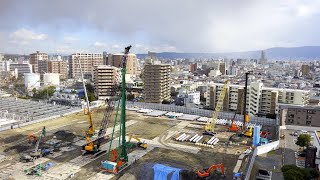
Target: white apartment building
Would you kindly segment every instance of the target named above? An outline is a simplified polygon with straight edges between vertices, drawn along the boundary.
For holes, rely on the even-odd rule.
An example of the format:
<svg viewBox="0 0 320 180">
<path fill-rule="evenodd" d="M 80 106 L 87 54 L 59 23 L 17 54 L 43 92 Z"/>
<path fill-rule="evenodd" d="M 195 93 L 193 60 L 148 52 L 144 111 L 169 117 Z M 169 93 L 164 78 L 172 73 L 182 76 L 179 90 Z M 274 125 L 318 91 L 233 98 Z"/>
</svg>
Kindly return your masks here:
<svg viewBox="0 0 320 180">
<path fill-rule="evenodd" d="M 187 103 L 198 104 L 199 106 L 200 102 L 200 92 L 198 91 L 193 91 L 183 90 L 179 92 L 178 97 L 180 98 L 184 98 L 184 102 L 185 104 Z"/>
<path fill-rule="evenodd" d="M 265 114 L 277 114 L 278 108 L 278 104 L 283 104 L 304 105 L 308 104 L 309 96 L 309 91 L 292 89 L 288 89 L 272 88 L 264 87 L 262 82 L 253 82 L 248 86 L 247 95 L 247 101 L 246 106 L 247 112 L 251 115 L 256 115 L 260 113 Z M 224 111 L 238 111 L 238 113 L 243 112 L 243 101 L 244 85 L 229 85 L 225 98 L 223 108 Z M 207 89 L 206 104 L 210 108 L 214 109 L 217 102 L 220 94 L 224 84 L 218 83 L 214 83 L 216 84 L 209 85 Z"/>
</svg>

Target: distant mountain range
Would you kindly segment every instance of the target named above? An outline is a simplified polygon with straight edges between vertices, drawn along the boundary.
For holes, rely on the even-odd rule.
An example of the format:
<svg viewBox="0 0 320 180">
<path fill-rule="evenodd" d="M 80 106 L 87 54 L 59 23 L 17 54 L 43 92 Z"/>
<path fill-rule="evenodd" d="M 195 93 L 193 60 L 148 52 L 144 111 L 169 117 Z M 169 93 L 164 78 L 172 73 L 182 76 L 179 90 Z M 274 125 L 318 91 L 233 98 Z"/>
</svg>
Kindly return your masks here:
<svg viewBox="0 0 320 180">
<path fill-rule="evenodd" d="M 265 55 L 267 59 L 278 60 L 303 60 L 320 59 L 320 46 L 305 46 L 301 47 L 277 47 L 264 50 L 265 51 Z M 185 53 L 169 52 L 165 52 L 157 53 L 157 57 L 162 58 L 250 58 L 259 59 L 261 56 L 261 49 L 256 51 L 235 52 L 223 53 Z M 147 54 L 137 54 L 138 58 L 143 58 L 147 56 Z"/>
</svg>

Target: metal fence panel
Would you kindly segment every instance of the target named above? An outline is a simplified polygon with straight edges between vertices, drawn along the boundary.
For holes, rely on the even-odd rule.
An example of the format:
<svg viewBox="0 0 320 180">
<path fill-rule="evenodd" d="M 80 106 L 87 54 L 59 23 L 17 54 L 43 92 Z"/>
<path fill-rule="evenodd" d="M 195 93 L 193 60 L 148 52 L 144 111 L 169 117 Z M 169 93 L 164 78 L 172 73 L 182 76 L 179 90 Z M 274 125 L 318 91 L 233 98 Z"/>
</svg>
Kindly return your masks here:
<svg viewBox="0 0 320 180">
<path fill-rule="evenodd" d="M 210 110 L 200 109 L 196 108 L 192 108 L 180 106 L 171 105 L 163 104 L 152 103 L 134 102 L 127 102 L 126 105 L 128 108 L 139 107 L 137 108 L 150 109 L 159 110 L 163 111 L 174 112 L 180 113 L 197 115 L 205 117 L 212 117 L 214 111 Z M 250 117 L 250 122 L 253 123 L 264 125 L 268 125 L 273 126 L 277 125 L 277 121 L 278 120 L 274 119 L 259 117 Z M 226 112 L 220 112 L 218 116 L 221 119 L 232 119 L 234 115 L 234 113 Z M 239 121 L 243 121 L 243 116 L 241 115 L 236 115 L 236 120 Z"/>
</svg>

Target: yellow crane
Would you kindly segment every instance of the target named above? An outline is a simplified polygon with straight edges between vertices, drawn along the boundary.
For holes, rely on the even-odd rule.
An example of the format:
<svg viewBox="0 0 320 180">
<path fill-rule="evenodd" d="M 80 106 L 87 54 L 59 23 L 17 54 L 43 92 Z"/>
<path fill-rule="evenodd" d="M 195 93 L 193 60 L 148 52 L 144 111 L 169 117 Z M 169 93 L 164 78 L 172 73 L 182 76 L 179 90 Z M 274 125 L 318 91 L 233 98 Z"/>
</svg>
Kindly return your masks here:
<svg viewBox="0 0 320 180">
<path fill-rule="evenodd" d="M 213 135 L 215 134 L 214 131 L 216 121 L 218 117 L 218 115 L 221 110 L 223 106 L 224 99 L 227 91 L 227 89 L 229 85 L 229 80 L 226 80 L 222 89 L 217 103 L 215 109 L 213 113 L 213 117 L 209 120 L 205 126 L 205 130 L 204 134 L 209 135 Z"/>
<path fill-rule="evenodd" d="M 85 84 L 84 79 L 83 73 L 80 60 L 81 59 L 77 58 L 79 65 L 81 76 L 82 81 L 84 90 L 86 103 L 87 107 L 87 112 L 89 113 L 87 113 L 89 118 L 89 122 L 90 124 L 89 129 L 86 133 L 86 137 L 87 135 L 89 136 L 93 136 L 95 133 L 94 125 L 92 116 L 92 112 L 90 108 L 87 92 Z"/>
</svg>

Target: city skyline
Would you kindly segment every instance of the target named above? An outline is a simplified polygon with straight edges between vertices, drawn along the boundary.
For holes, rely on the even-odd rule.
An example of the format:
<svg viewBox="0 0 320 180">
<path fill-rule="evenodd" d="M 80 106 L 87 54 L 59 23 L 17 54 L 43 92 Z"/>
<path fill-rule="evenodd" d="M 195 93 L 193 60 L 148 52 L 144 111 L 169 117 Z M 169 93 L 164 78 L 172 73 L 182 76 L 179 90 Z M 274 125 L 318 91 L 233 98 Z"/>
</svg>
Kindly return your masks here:
<svg viewBox="0 0 320 180">
<path fill-rule="evenodd" d="M 314 35 L 320 28 L 316 25 L 319 17 L 320 2 L 315 0 L 311 1 L 284 1 L 280 2 L 273 0 L 264 2 L 246 1 L 239 2 L 231 1 L 205 1 L 199 2 L 165 1 L 155 1 L 151 2 L 143 0 L 133 2 L 129 1 L 118 2 L 110 1 L 62 1 L 46 2 L 34 0 L 30 1 L 6 1 L 1 1 L 0 14 L 1 23 L 0 28 L 0 53 L 12 53 L 29 54 L 37 50 L 45 52 L 61 54 L 70 54 L 76 52 L 101 52 L 105 50 L 112 53 L 121 52 L 125 45 L 132 44 L 135 53 L 144 53 L 148 51 L 165 52 L 192 52 L 207 53 L 234 52 L 263 49 L 275 47 L 288 47 L 314 45 L 319 45 L 319 38 Z"/>
</svg>

